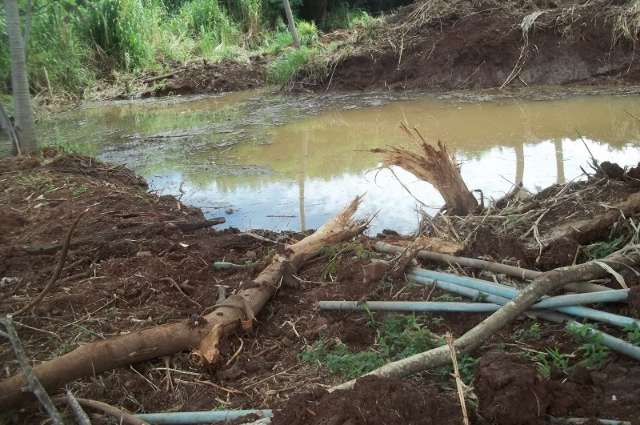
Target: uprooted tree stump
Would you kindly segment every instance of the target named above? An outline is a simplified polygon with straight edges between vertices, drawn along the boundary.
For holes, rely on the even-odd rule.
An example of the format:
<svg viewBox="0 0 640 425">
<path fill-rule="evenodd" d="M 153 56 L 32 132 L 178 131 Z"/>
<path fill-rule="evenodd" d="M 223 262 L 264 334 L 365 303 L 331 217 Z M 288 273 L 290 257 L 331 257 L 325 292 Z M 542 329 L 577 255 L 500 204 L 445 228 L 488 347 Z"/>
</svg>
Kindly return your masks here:
<svg viewBox="0 0 640 425">
<path fill-rule="evenodd" d="M 473 213 L 478 207 L 478 202 L 467 187 L 460 173 L 459 166 L 441 141 L 438 141 L 437 147 L 430 145 L 415 128 L 411 131 L 405 124 L 401 124 L 401 128 L 418 146 L 420 151 L 416 152 L 403 147 L 376 148 L 371 152 L 384 154 L 383 161 L 386 166 L 398 166 L 410 172 L 419 178 L 433 185 L 444 199 L 446 212 L 451 215 L 467 215 Z"/>
<path fill-rule="evenodd" d="M 122 336 L 83 345 L 68 353 L 35 366 L 32 371 L 47 390 L 58 388 L 73 380 L 143 361 L 192 349 L 206 365 L 215 364 L 220 358 L 219 344 L 221 339 L 233 332 L 241 326 L 247 328 L 269 299 L 274 295 L 282 280 L 297 270 L 308 260 L 318 254 L 324 246 L 351 239 L 368 225 L 368 221 L 357 221 L 352 219 L 362 199 L 358 196 L 349 206 L 311 235 L 294 244 L 287 247 L 284 253 L 275 255 L 271 262 L 252 283 L 213 307 L 213 311 L 198 320 L 189 320 L 157 326 Z M 27 381 L 22 373 L 0 382 L 0 408 L 5 409 L 26 401 L 31 394 L 23 391 Z"/>
</svg>

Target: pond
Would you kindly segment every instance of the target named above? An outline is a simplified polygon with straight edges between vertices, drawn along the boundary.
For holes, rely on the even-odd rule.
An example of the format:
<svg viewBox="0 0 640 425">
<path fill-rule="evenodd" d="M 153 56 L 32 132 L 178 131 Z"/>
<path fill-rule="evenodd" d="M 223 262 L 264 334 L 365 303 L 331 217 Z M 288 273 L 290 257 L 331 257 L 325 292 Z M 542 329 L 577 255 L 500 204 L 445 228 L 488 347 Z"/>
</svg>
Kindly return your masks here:
<svg viewBox="0 0 640 425">
<path fill-rule="evenodd" d="M 470 189 L 480 189 L 485 199 L 498 198 L 520 181 L 532 193 L 553 183 L 564 183 L 584 175 L 582 169 L 588 170 L 589 156 L 633 166 L 640 161 L 640 92 L 630 89 L 609 91 L 540 89 L 535 91 L 428 94 L 412 93 L 382 93 L 284 96 L 263 91 L 243 92 L 219 96 L 126 101 L 91 105 L 59 115 L 40 125 L 41 134 L 51 142 L 76 146 L 107 161 L 125 164 L 147 179 L 152 190 L 181 198 L 184 203 L 202 208 L 207 216 L 226 216 L 226 225 L 244 229 L 300 230 L 318 227 L 358 194 L 366 193 L 362 214 L 378 213 L 372 232 L 388 228 L 407 233 L 417 229 L 419 201 L 432 213 L 442 206 L 442 198 L 430 185 L 399 169 L 381 169 L 381 156 L 370 152 L 371 148 L 412 143 L 399 128 L 400 121 L 417 128 L 428 141 L 443 140 L 461 164 L 462 174 Z"/>
</svg>

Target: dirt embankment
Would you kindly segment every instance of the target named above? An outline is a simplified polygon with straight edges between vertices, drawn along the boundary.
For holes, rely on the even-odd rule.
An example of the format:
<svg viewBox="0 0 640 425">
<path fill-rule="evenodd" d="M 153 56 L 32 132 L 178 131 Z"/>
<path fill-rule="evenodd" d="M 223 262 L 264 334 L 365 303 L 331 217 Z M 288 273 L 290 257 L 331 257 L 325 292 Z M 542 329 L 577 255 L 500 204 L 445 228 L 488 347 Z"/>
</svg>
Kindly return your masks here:
<svg viewBox="0 0 640 425">
<path fill-rule="evenodd" d="M 635 56 L 635 44 L 623 35 L 636 36 L 630 2 L 592 1 L 481 1 L 460 0 L 417 2 L 389 19 L 369 37 L 361 36 L 356 44 L 347 43 L 335 53 L 335 62 L 323 78 L 300 76 L 298 88 L 316 87 L 352 90 L 383 89 L 452 89 L 539 85 L 637 83 L 640 79 L 640 66 Z"/>
<path fill-rule="evenodd" d="M 169 322 L 195 319 L 217 301 L 220 286 L 230 295 L 253 278 L 281 243 L 299 239 L 304 235 L 263 233 L 266 239 L 232 230 L 194 229 L 203 219 L 202 213 L 170 197 L 158 197 L 147 192 L 144 182 L 126 169 L 83 157 L 52 154 L 37 158 L 0 160 L 0 248 L 0 314 L 14 312 L 38 295 L 52 274 L 62 239 L 79 213 L 90 208 L 78 225 L 61 278 L 33 312 L 16 317 L 16 325 L 29 357 L 37 363 L 67 352 L 84 343 L 104 339 Z M 352 391 L 327 394 L 325 388 L 345 380 L 345 376 L 331 372 L 331 364 L 303 358 L 323 341 L 328 353 L 343 344 L 350 353 L 363 353 L 370 358 L 382 349 L 380 324 L 390 316 L 319 312 L 317 300 L 445 300 L 447 294 L 429 287 L 408 284 L 403 279 L 378 283 L 364 278 L 364 267 L 381 254 L 373 252 L 371 238 L 363 237 L 334 248 L 307 263 L 297 276 L 297 285 L 283 285 L 257 318 L 254 328 L 229 337 L 222 346 L 222 360 L 214 370 L 204 370 L 189 353 L 179 353 L 75 381 L 68 386 L 76 395 L 103 401 L 137 412 L 209 410 L 215 408 L 275 408 L 274 424 L 461 424 L 458 399 L 448 371 L 431 371 L 406 380 L 362 379 Z M 486 341 L 473 355 L 476 360 L 465 367 L 471 388 L 469 395 L 472 424 L 544 424 L 545 415 L 613 418 L 636 420 L 640 397 L 640 365 L 611 352 L 603 364 L 586 370 L 580 344 L 566 336 L 561 325 L 539 324 L 525 317 Z M 421 315 L 420 324 L 439 336 L 450 330 L 456 338 L 484 319 L 483 314 Z M 2 416 L 7 423 L 34 423 L 43 419 L 37 409 L 30 406 Z M 0 339 L 0 359 L 5 377 L 19 370 L 8 343 Z M 540 376 L 540 367 L 551 361 L 547 350 L 557 350 L 569 364 L 563 369 L 550 368 L 548 379 Z M 210 266 L 215 260 L 258 264 L 241 270 L 215 270 Z M 385 344 L 411 342 L 411 332 L 385 340 Z M 628 313 L 626 305 L 611 307 L 612 311 Z"/>
</svg>

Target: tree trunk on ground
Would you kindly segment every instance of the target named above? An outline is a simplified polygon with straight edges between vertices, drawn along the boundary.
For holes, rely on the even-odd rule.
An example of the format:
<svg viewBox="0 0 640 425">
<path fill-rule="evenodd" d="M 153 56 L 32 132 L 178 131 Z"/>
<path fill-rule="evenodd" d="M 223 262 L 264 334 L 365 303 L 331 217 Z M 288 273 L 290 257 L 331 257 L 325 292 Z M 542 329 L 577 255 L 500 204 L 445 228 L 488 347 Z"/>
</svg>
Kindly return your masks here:
<svg viewBox="0 0 640 425">
<path fill-rule="evenodd" d="M 447 214 L 454 215 L 467 215 L 473 213 L 478 207 L 478 202 L 467 187 L 460 173 L 458 166 L 448 152 L 445 145 L 438 140 L 438 148 L 428 144 L 415 127 L 411 132 L 405 124 L 401 124 L 401 128 L 423 151 L 417 153 L 402 147 L 394 147 L 373 149 L 373 153 L 380 153 L 384 154 L 383 160 L 385 165 L 389 166 L 393 165 L 398 166 L 408 171 L 417 177 L 433 185 L 444 198 Z"/>
<path fill-rule="evenodd" d="M 640 262 L 640 246 L 632 245 L 612 254 L 607 258 L 578 265 L 559 268 L 542 274 L 538 277 L 516 297 L 486 319 L 456 340 L 454 346 L 456 350 L 463 353 L 472 351 L 481 346 L 487 339 L 510 323 L 546 294 L 560 288 L 571 282 L 590 280 L 604 277 L 610 273 L 598 263 L 605 263 L 614 270 L 619 271 L 629 267 L 635 268 Z M 444 345 L 434 349 L 405 358 L 385 365 L 367 374 L 377 376 L 398 378 L 414 374 L 431 368 L 443 366 L 451 362 L 448 346 Z M 354 379 L 331 389 L 334 390 L 351 389 L 355 383 Z"/>
<path fill-rule="evenodd" d="M 17 0 L 4 0 L 10 51 L 11 65 L 12 92 L 15 108 L 16 127 L 23 151 L 29 153 L 37 150 L 37 145 L 28 79 L 25 48 L 20 22 L 19 10 Z"/>
<path fill-rule="evenodd" d="M 301 44 L 299 35 L 295 25 L 295 23 L 289 0 L 283 0 L 283 4 L 285 11 L 288 23 L 288 27 L 293 39 L 294 44 L 296 48 L 299 48 Z"/>
<path fill-rule="evenodd" d="M 252 283 L 214 307 L 213 311 L 202 318 L 157 326 L 122 336 L 83 345 L 66 354 L 35 366 L 32 371 L 47 390 L 58 388 L 73 380 L 123 366 L 191 349 L 206 363 L 212 364 L 219 360 L 220 354 L 218 346 L 220 339 L 239 328 L 251 326 L 254 317 L 274 294 L 283 279 L 300 268 L 303 263 L 319 253 L 324 246 L 350 239 L 362 231 L 368 223 L 363 221 L 353 221 L 352 217 L 359 205 L 361 198 L 357 197 L 347 208 L 308 237 L 288 247 L 284 254 L 277 254 L 269 265 L 257 277 Z M 26 383 L 22 373 L 0 382 L 0 409 L 5 409 L 26 400 L 29 394 L 22 391 Z"/>
</svg>

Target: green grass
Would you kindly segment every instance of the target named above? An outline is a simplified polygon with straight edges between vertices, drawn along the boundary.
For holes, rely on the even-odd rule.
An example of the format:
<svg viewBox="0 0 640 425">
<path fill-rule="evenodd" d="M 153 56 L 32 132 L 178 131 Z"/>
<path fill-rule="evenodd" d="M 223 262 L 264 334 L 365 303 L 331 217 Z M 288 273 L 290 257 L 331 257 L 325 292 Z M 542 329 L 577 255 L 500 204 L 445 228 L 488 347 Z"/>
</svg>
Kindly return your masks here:
<svg viewBox="0 0 640 425">
<path fill-rule="evenodd" d="M 582 343 L 578 350 L 582 358 L 582 362 L 587 368 L 598 369 L 602 367 L 607 360 L 610 352 L 609 348 L 602 343 L 602 335 L 597 333 L 595 335 L 592 331 L 596 330 L 595 326 L 587 325 L 578 327 L 574 326 L 568 326 L 567 329 L 574 337 Z"/>
<path fill-rule="evenodd" d="M 525 329 L 517 329 L 514 333 L 514 338 L 519 341 L 539 341 L 542 337 L 541 327 L 539 323 L 535 322 Z"/>
<path fill-rule="evenodd" d="M 582 251 L 588 260 L 598 259 L 606 257 L 621 248 L 626 244 L 626 239 L 623 235 L 608 241 L 603 241 L 594 243 L 583 247 Z"/>
<path fill-rule="evenodd" d="M 332 373 L 347 379 L 355 378 L 379 367 L 390 361 L 398 360 L 433 348 L 442 344 L 441 339 L 429 331 L 414 315 L 398 315 L 387 317 L 382 324 L 376 323 L 370 324 L 377 328 L 378 336 L 374 345 L 369 350 L 358 352 L 353 352 L 341 342 L 330 344 L 324 340 L 319 340 L 304 351 L 301 356 L 304 361 L 316 363 L 325 367 Z"/>
<path fill-rule="evenodd" d="M 636 325 L 635 323 L 624 328 L 628 341 L 637 346 L 640 346 L 640 326 Z"/>
<path fill-rule="evenodd" d="M 549 379 L 554 371 L 558 371 L 568 376 L 570 355 L 561 353 L 557 348 L 548 348 L 543 352 L 537 352 L 531 356 L 537 367 L 538 371 L 544 378 Z"/>
</svg>

